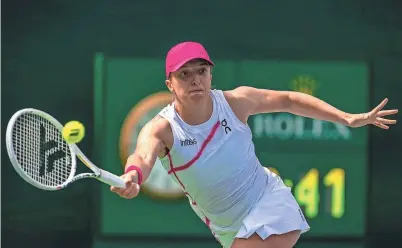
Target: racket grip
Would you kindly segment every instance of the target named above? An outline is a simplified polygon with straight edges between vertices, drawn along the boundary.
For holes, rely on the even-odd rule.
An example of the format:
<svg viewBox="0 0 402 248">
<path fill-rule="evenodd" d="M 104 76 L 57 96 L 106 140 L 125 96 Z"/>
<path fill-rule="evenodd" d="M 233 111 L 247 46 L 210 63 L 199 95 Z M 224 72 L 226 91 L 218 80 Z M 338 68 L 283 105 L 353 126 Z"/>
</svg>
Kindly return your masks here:
<svg viewBox="0 0 402 248">
<path fill-rule="evenodd" d="M 100 170 L 100 177 L 97 179 L 103 182 L 112 186 L 120 188 L 124 188 L 126 187 L 125 183 L 123 179 L 109 172 L 104 170 Z"/>
</svg>

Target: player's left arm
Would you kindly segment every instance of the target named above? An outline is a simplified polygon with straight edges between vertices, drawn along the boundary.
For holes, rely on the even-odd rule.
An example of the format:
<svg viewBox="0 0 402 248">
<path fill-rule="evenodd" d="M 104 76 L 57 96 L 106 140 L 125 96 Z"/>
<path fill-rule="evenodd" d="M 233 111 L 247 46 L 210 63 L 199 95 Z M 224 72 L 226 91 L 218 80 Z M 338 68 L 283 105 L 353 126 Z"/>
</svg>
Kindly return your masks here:
<svg viewBox="0 0 402 248">
<path fill-rule="evenodd" d="M 360 127 L 365 125 L 372 124 L 384 129 L 388 129 L 388 125 L 396 123 L 396 120 L 391 120 L 383 118 L 384 116 L 398 113 L 398 109 L 388 110 L 382 110 L 388 100 L 384 99 L 379 105 L 370 112 L 354 114 L 345 112 L 333 106 L 328 103 L 313 96 L 299 92 L 289 91 L 277 91 L 243 86 L 227 92 L 236 103 L 237 112 L 243 115 L 249 116 L 261 113 L 280 112 L 288 112 L 296 115 L 333 122 L 353 127 Z"/>
</svg>

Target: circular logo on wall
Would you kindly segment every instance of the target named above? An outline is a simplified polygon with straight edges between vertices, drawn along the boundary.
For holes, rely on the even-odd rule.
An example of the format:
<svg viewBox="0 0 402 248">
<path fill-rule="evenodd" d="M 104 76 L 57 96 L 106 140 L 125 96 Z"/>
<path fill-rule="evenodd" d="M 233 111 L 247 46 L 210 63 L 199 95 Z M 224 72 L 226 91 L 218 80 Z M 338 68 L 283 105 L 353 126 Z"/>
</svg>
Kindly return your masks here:
<svg viewBox="0 0 402 248">
<path fill-rule="evenodd" d="M 153 118 L 167 105 L 172 102 L 172 96 L 170 92 L 158 92 L 143 99 L 135 106 L 132 109 L 126 117 L 121 129 L 120 140 L 120 157 L 124 168 L 128 156 L 134 152 L 138 135 L 142 128 Z M 177 199 L 185 196 L 180 186 L 169 176 L 158 158 L 152 170 L 150 175 L 141 187 L 142 191 L 154 198 L 161 199 Z"/>
</svg>

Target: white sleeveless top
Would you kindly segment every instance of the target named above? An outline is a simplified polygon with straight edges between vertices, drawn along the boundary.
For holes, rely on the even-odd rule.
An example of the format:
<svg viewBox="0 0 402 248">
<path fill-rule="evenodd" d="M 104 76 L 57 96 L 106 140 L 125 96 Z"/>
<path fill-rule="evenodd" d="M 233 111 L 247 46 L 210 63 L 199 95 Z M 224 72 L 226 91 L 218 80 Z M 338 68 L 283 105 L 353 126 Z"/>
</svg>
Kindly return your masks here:
<svg viewBox="0 0 402 248">
<path fill-rule="evenodd" d="M 169 121 L 173 132 L 174 142 L 172 148 L 164 158 L 160 159 L 163 166 L 172 178 L 180 185 L 187 196 L 193 209 L 200 218 L 207 224 L 210 229 L 217 231 L 237 231 L 240 227 L 242 221 L 262 195 L 271 178 L 271 174 L 266 172 L 259 162 L 256 156 L 250 128 L 237 118 L 226 100 L 221 90 L 210 90 L 213 102 L 213 112 L 211 118 L 203 124 L 197 125 L 189 125 L 183 121 L 176 111 L 173 103 L 167 106 L 158 114 Z"/>
</svg>

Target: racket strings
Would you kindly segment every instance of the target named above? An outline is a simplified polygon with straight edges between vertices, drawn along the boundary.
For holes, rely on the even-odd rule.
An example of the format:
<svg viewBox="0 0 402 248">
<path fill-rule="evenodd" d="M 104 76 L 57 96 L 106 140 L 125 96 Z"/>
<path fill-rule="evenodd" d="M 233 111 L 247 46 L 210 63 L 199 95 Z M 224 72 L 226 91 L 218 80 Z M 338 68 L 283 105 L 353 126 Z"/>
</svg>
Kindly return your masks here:
<svg viewBox="0 0 402 248">
<path fill-rule="evenodd" d="M 60 131 L 50 122 L 41 116 L 31 113 L 26 113 L 17 118 L 12 133 L 13 146 L 17 159 L 21 167 L 27 175 L 38 183 L 48 186 L 58 186 L 64 183 L 70 176 L 72 169 L 72 162 L 70 149 L 68 145 L 64 140 Z"/>
</svg>

